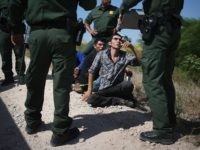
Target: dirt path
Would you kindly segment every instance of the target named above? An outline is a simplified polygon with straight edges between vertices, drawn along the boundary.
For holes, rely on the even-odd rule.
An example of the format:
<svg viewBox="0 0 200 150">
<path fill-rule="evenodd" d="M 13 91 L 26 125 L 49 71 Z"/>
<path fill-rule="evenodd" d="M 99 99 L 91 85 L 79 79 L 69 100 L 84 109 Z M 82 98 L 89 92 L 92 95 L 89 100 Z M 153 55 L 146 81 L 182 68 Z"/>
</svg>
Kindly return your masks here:
<svg viewBox="0 0 200 150">
<path fill-rule="evenodd" d="M 5 88 L 0 87 L 0 150 L 49 150 L 51 149 L 66 150 L 135 150 L 200 150 L 200 147 L 196 147 L 188 140 L 183 137 L 181 138 L 173 145 L 165 146 L 158 144 L 154 144 L 147 142 L 143 142 L 139 140 L 139 134 L 143 131 L 151 130 L 152 126 L 152 122 L 150 117 L 150 113 L 144 112 L 136 109 L 132 109 L 124 106 L 115 106 L 104 108 L 93 108 L 80 100 L 81 95 L 71 91 L 70 112 L 70 116 L 74 118 L 73 125 L 78 127 L 81 132 L 80 137 L 66 145 L 55 148 L 51 147 L 49 143 L 52 133 L 50 129 L 53 118 L 53 112 L 52 83 L 52 79 L 48 78 L 46 83 L 44 107 L 42 113 L 42 119 L 46 124 L 42 127 L 42 131 L 37 133 L 38 134 L 30 135 L 26 134 L 25 129 L 25 124 L 23 112 L 25 111 L 24 103 L 26 96 L 26 85 L 15 86 L 9 86 Z M 0 83 L 3 79 L 3 74 L 0 70 Z M 0 67 L 2 62 L 0 59 Z M 26 61 L 28 64 L 28 57 Z"/>
</svg>

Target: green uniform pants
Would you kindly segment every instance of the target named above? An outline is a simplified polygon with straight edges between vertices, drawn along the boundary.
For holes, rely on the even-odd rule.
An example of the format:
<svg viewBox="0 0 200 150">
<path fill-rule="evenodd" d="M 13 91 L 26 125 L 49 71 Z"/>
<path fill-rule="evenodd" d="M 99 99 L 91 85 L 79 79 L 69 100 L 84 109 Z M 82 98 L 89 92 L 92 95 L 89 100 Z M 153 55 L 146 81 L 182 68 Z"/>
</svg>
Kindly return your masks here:
<svg viewBox="0 0 200 150">
<path fill-rule="evenodd" d="M 27 98 L 25 104 L 26 109 L 25 114 L 25 119 L 28 126 L 33 126 L 41 121 L 41 112 L 44 99 L 44 91 L 46 79 L 47 74 L 51 63 L 53 64 L 54 73 L 53 80 L 53 85 L 54 105 L 55 107 L 53 125 L 52 130 L 54 134 L 62 134 L 68 129 L 71 124 L 71 120 L 68 116 L 69 110 L 69 99 L 70 99 L 69 95 L 71 87 L 71 84 L 73 80 L 73 70 L 75 63 L 75 45 L 72 39 L 73 39 L 65 29 L 57 29 L 54 28 L 50 29 L 46 29 L 36 30 L 31 32 L 29 40 L 30 54 L 30 58 L 31 60 L 26 74 L 27 94 Z"/>
<path fill-rule="evenodd" d="M 13 77 L 12 66 L 12 49 L 14 50 L 15 58 L 16 61 L 15 66 L 16 73 L 19 75 L 24 75 L 25 69 L 25 63 L 23 55 L 24 51 L 24 46 L 18 47 L 14 47 L 12 43 L 11 42 L 11 34 L 0 30 L 0 51 L 2 59 L 2 70 L 5 76 L 5 79 L 8 79 Z"/>
<path fill-rule="evenodd" d="M 175 91 L 173 83 L 172 78 L 175 62 L 175 51 L 177 48 L 180 38 L 180 28 L 174 30 L 172 34 L 168 34 L 165 27 L 161 26 L 158 30 L 159 30 L 155 36 L 151 44 L 149 45 L 144 45 L 144 49 L 141 61 L 142 62 L 143 76 L 143 82 L 146 93 L 149 99 L 149 102 L 152 113 L 153 125 L 153 129 L 162 132 L 171 132 L 173 127 L 176 123 L 175 106 Z"/>
</svg>

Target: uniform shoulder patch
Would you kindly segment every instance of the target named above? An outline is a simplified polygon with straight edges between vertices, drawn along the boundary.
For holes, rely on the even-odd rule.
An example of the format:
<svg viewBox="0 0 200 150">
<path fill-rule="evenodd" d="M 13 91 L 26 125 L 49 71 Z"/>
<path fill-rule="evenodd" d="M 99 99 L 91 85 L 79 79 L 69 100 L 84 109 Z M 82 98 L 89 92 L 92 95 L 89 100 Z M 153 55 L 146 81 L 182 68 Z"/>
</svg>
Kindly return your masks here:
<svg viewBox="0 0 200 150">
<path fill-rule="evenodd" d="M 114 14 L 114 11 L 109 11 L 109 14 L 112 15 Z"/>
</svg>

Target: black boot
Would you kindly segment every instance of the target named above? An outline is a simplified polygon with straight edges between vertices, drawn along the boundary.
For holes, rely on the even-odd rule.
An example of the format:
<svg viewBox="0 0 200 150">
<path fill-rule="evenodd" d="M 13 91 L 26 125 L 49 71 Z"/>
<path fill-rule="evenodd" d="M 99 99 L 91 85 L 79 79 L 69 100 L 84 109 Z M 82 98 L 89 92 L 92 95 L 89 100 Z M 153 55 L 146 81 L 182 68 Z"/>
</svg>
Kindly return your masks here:
<svg viewBox="0 0 200 150">
<path fill-rule="evenodd" d="M 136 106 L 136 105 L 135 101 L 127 100 L 122 99 L 119 101 L 119 105 L 124 105 L 131 108 L 135 108 Z"/>
<path fill-rule="evenodd" d="M 50 141 L 51 146 L 56 147 L 56 146 L 60 146 L 66 144 L 68 144 L 66 143 L 76 138 L 80 133 L 79 129 L 77 127 L 73 127 L 75 128 L 69 129 L 62 135 L 59 135 L 53 134 Z"/>
<path fill-rule="evenodd" d="M 27 133 L 28 134 L 33 134 L 37 133 L 40 129 L 41 125 L 42 127 L 43 122 L 41 121 L 38 122 L 38 123 L 33 126 L 30 126 L 26 125 L 25 130 Z"/>
<path fill-rule="evenodd" d="M 25 84 L 25 75 L 20 75 L 18 79 L 18 84 L 23 85 Z"/>
<path fill-rule="evenodd" d="M 6 78 L 1 84 L 1 86 L 7 86 L 14 83 L 14 78 L 12 77 L 8 78 Z"/>
<path fill-rule="evenodd" d="M 162 132 L 162 134 L 155 131 L 148 131 L 146 132 L 142 132 L 140 135 L 140 140 L 145 141 L 147 141 L 155 143 L 159 143 L 165 145 L 169 145 L 174 143 L 175 141 L 175 140 L 172 135 L 173 134 L 166 134 L 168 133 L 164 134 Z"/>
</svg>

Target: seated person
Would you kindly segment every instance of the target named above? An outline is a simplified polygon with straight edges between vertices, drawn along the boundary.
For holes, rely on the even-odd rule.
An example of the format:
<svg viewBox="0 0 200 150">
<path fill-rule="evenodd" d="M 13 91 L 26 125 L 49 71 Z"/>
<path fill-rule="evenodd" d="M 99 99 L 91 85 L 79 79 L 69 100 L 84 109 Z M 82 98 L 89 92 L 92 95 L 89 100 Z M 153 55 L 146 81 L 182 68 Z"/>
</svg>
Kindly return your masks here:
<svg viewBox="0 0 200 150">
<path fill-rule="evenodd" d="M 106 40 L 98 38 L 100 39 L 95 39 L 93 46 L 93 50 L 86 56 L 81 66 L 83 66 L 80 68 L 82 68 L 80 73 L 78 77 L 76 79 L 76 84 L 74 90 L 75 91 L 79 93 L 82 93 L 84 89 L 84 87 L 87 87 L 88 79 L 88 71 L 95 57 L 98 52 L 104 49 L 105 43 L 105 41 Z M 75 73 L 75 70 L 74 71 Z M 96 77 L 97 79 L 97 76 Z"/>
<path fill-rule="evenodd" d="M 132 93 L 133 89 L 133 83 L 130 81 L 124 81 L 124 76 L 125 68 L 129 65 L 138 65 L 139 63 L 137 55 L 133 46 L 132 46 L 131 50 L 132 50 L 134 54 L 128 53 L 125 51 L 120 50 L 123 44 L 122 37 L 122 36 L 118 34 L 114 34 L 111 38 L 109 44 L 110 48 L 107 49 L 98 53 L 95 58 L 89 70 L 88 83 L 88 88 L 84 95 L 83 94 L 82 100 L 87 101 L 87 103 L 94 107 L 102 107 L 112 105 L 125 105 L 134 108 L 136 105 L 136 101 Z M 99 74 L 99 78 L 100 86 L 98 92 L 92 94 L 93 85 L 94 77 L 98 72 Z M 128 44 L 125 41 L 126 45 Z M 130 43 L 129 46 L 131 45 Z"/>
<path fill-rule="evenodd" d="M 76 81 L 77 79 L 78 78 L 83 67 L 83 65 L 85 57 L 83 53 L 78 51 L 76 53 L 76 64 L 75 62 L 76 66 L 74 69 L 74 71 L 73 76 Z"/>
<path fill-rule="evenodd" d="M 31 29 L 26 20 L 23 20 L 23 22 L 25 26 L 24 40 L 25 48 L 29 49 L 27 48 L 29 48 L 28 41 Z"/>
</svg>

